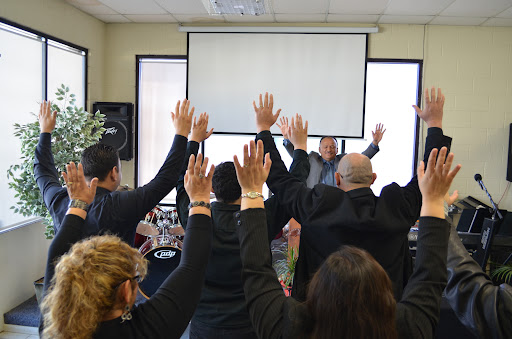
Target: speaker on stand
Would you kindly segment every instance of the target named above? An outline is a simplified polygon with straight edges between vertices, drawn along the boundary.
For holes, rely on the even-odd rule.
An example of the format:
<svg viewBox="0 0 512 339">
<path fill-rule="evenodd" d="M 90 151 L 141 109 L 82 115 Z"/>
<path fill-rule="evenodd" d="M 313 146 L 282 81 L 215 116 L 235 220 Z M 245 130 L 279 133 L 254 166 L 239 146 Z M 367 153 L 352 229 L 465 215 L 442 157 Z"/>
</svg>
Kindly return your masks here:
<svg viewBox="0 0 512 339">
<path fill-rule="evenodd" d="M 100 111 L 100 113 L 104 114 L 106 120 L 103 127 L 107 130 L 103 134 L 100 143 L 110 145 L 117 149 L 121 160 L 129 160 L 133 159 L 132 130 L 133 104 L 124 102 L 95 102 L 93 105 L 93 112 Z"/>
</svg>

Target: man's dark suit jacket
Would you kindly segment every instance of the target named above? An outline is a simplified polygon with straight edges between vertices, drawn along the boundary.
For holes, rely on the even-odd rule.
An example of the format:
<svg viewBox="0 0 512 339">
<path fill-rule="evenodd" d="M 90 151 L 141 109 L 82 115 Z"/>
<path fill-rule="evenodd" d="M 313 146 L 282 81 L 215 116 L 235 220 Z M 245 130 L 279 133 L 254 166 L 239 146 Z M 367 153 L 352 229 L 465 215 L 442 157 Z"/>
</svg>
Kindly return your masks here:
<svg viewBox="0 0 512 339">
<path fill-rule="evenodd" d="M 268 186 L 277 197 L 282 207 L 302 225 L 299 253 L 292 293 L 297 300 L 305 300 L 308 282 L 325 259 L 343 245 L 353 245 L 364 249 L 374 256 L 387 272 L 392 282 L 396 300 L 401 300 L 404 282 L 404 254 L 408 250 L 407 235 L 410 228 L 418 219 L 422 200 L 416 176 L 403 188 L 394 182 L 383 188 L 380 197 L 376 197 L 370 188 L 362 188 L 344 192 L 338 188 L 320 184 L 311 189 L 288 173 L 276 147 L 270 131 L 263 131 L 256 136 L 264 142 L 265 152 L 271 152 L 272 166 L 267 182 Z M 451 145 L 451 138 L 444 136 L 441 128 L 429 128 L 425 146 L 425 164 L 432 149 Z M 302 151 L 304 157 L 308 157 L 306 152 Z"/>
</svg>

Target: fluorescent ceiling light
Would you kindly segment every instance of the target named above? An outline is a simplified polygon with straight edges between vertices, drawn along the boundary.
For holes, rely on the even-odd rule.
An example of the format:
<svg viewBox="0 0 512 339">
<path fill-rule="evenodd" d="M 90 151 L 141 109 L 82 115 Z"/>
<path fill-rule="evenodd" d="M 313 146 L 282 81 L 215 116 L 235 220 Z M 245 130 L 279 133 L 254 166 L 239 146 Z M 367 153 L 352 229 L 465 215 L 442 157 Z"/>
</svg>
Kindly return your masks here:
<svg viewBox="0 0 512 339">
<path fill-rule="evenodd" d="M 210 15 L 249 15 L 256 16 L 265 14 L 269 12 L 269 0 L 202 0 L 205 7 Z"/>
</svg>

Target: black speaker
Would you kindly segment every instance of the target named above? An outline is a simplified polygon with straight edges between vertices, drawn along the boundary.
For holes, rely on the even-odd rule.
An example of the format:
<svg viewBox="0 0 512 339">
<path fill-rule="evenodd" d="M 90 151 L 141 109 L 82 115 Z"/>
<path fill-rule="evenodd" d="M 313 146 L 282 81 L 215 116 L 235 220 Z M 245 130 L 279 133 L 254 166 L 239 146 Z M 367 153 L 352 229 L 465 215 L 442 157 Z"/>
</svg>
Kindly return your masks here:
<svg viewBox="0 0 512 339">
<path fill-rule="evenodd" d="M 93 105 L 93 112 L 100 111 L 100 113 L 104 114 L 106 120 L 103 127 L 107 130 L 103 134 L 100 143 L 111 145 L 117 149 L 121 160 L 129 160 L 133 159 L 132 132 L 133 103 L 113 102 L 95 102 Z"/>
<path fill-rule="evenodd" d="M 509 135 L 509 141 L 508 154 L 507 173 L 506 180 L 510 182 L 512 182 L 512 123 L 510 124 Z"/>
</svg>

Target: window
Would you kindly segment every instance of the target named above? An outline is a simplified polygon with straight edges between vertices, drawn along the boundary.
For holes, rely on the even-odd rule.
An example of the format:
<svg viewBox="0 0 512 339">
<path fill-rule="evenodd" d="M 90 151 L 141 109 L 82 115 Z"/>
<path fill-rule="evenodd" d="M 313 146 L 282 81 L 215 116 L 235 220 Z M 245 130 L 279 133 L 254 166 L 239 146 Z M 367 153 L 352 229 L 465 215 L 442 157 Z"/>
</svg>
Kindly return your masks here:
<svg viewBox="0 0 512 339">
<path fill-rule="evenodd" d="M 136 187 L 143 186 L 153 179 L 164 162 L 173 142 L 175 132 L 170 113 L 174 111 L 177 101 L 186 98 L 187 60 L 182 57 L 167 57 L 137 56 L 138 77 L 137 81 L 138 95 L 136 128 L 137 132 L 136 145 Z M 175 189 L 161 203 L 175 203 Z"/>
<path fill-rule="evenodd" d="M 372 160 L 373 172 L 377 173 L 377 179 L 372 187 L 375 194 L 379 195 L 383 187 L 393 182 L 397 183 L 402 186 L 407 184 L 415 173 L 418 139 L 417 135 L 418 119 L 411 105 L 415 104 L 419 105 L 420 89 L 421 61 L 374 61 L 368 62 L 367 71 L 366 100 L 364 140 L 345 140 L 345 153 L 364 151 L 369 145 L 372 140 L 372 133 L 377 123 L 383 123 L 386 129 L 384 136 L 379 145 L 380 150 Z"/>
<path fill-rule="evenodd" d="M 29 220 L 19 214 L 14 214 L 10 208 L 16 204 L 15 191 L 8 189 L 7 170 L 11 165 L 20 163 L 20 155 L 21 143 L 14 135 L 14 123 L 25 124 L 36 120 L 39 109 L 39 103 L 43 100 L 52 98 L 58 84 L 65 83 L 77 96 L 77 104 L 85 106 L 86 94 L 86 74 L 85 70 L 87 50 L 61 41 L 39 32 L 34 31 L 7 21 L 0 21 L 0 80 L 0 92 L 2 96 L 3 111 L 0 132 L 3 138 L 0 148 L 0 198 L 3 202 L 0 206 L 0 229 Z"/>
</svg>

